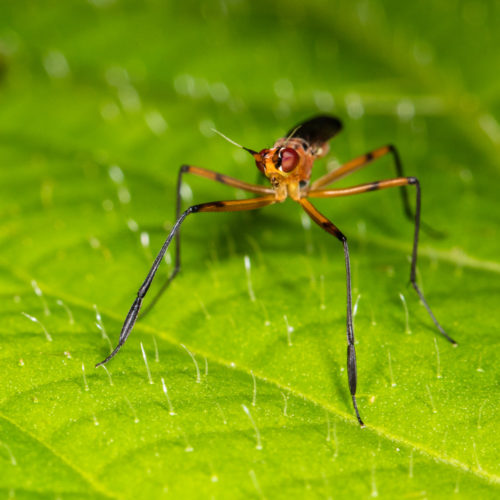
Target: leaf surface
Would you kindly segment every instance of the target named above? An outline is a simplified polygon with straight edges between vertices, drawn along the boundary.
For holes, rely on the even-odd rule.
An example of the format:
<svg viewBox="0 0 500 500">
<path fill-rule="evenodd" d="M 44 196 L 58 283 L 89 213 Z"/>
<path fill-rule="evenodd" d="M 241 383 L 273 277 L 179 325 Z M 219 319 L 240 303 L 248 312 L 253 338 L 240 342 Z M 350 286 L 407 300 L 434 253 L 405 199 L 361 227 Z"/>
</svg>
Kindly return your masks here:
<svg viewBox="0 0 500 500">
<path fill-rule="evenodd" d="M 14 498 L 255 498 L 452 497 L 497 498 L 500 479 L 498 459 L 498 302 L 500 263 L 498 257 L 499 97 L 494 70 L 499 64 L 496 2 L 465 3 L 454 9 L 446 3 L 424 2 L 402 8 L 398 2 L 311 2 L 307 5 L 281 2 L 219 3 L 110 2 L 97 0 L 44 6 L 27 2 L 5 3 L 0 7 L 0 290 L 3 298 L 0 332 L 0 491 Z M 257 173 L 250 156 L 212 135 L 212 126 L 252 149 L 268 147 L 296 122 L 316 114 L 331 113 L 342 118 L 345 130 L 331 142 L 332 153 L 315 167 L 318 177 L 326 169 L 387 143 L 397 144 L 407 173 L 421 179 L 424 220 L 447 236 L 439 240 L 422 233 L 417 277 L 435 314 L 459 345 L 456 349 L 439 336 L 408 282 L 413 225 L 404 218 L 398 193 L 388 190 L 358 197 L 314 201 L 350 239 L 358 362 L 358 403 L 367 427 L 361 430 L 355 421 L 347 385 L 345 325 L 345 270 L 341 244 L 306 220 L 292 201 L 251 213 L 190 215 L 183 226 L 182 271 L 149 315 L 139 322 L 121 352 L 105 369 L 93 366 L 110 352 L 137 290 L 174 221 L 176 175 L 181 164 L 190 162 L 254 183 Z M 184 203 L 238 198 L 244 194 L 204 179 L 186 178 Z M 395 176 L 387 157 L 340 183 L 345 186 Z M 173 247 L 149 294 L 154 296 L 172 268 Z"/>
</svg>

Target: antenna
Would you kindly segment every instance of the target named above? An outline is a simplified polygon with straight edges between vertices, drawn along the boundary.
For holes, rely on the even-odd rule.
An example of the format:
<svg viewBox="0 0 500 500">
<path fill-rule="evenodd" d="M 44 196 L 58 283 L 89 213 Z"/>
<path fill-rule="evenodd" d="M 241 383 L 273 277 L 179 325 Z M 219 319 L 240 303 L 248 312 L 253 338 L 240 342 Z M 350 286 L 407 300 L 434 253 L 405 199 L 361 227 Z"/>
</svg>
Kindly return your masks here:
<svg viewBox="0 0 500 500">
<path fill-rule="evenodd" d="M 286 138 L 283 147 L 286 147 L 287 145 L 290 140 L 294 135 L 302 126 L 302 124 L 299 124 L 292 130 Z"/>
<path fill-rule="evenodd" d="M 219 135 L 227 141 L 232 144 L 238 147 L 247 151 L 253 155 L 258 153 L 255 151 L 240 145 L 219 131 L 214 128 L 211 128 L 212 131 Z"/>
<path fill-rule="evenodd" d="M 234 141 L 219 131 L 214 128 L 211 128 L 211 130 L 222 137 L 227 141 L 238 147 L 242 149 L 244 149 L 244 147 Z"/>
</svg>

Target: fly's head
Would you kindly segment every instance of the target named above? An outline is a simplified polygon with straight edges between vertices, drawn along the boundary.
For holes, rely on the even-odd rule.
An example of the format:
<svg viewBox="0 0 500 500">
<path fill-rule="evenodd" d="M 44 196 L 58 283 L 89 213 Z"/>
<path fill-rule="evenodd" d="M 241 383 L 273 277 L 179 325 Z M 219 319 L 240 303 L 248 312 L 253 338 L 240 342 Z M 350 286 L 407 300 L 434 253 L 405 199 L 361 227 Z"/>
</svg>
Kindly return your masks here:
<svg viewBox="0 0 500 500">
<path fill-rule="evenodd" d="M 268 178 L 275 189 L 282 185 L 300 181 L 301 173 L 301 166 L 303 163 L 303 155 L 293 147 L 285 146 L 279 146 L 267 149 L 264 149 L 257 153 L 253 154 L 258 169 Z"/>
</svg>

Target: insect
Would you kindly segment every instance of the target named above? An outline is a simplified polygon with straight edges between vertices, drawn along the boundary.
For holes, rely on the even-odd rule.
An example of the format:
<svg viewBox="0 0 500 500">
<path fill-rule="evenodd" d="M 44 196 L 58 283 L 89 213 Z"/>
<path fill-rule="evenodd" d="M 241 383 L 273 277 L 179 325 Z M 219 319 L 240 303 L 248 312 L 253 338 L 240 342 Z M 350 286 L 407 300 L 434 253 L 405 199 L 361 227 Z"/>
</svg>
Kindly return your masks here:
<svg viewBox="0 0 500 500">
<path fill-rule="evenodd" d="M 348 382 L 354 410 L 359 424 L 363 427 L 356 400 L 357 370 L 352 310 L 350 257 L 347 238 L 336 225 L 316 209 L 309 199 L 342 197 L 397 187 L 401 190 L 403 206 L 406 216 L 414 221 L 414 233 L 410 272 L 410 280 L 412 285 L 440 333 L 452 344 L 457 344 L 444 330 L 434 315 L 416 281 L 416 270 L 421 208 L 421 189 L 417 178 L 404 176 L 400 157 L 396 148 L 391 145 L 386 145 L 349 161 L 311 183 L 310 179 L 314 161 L 324 156 L 329 150 L 328 141 L 342 130 L 342 121 L 332 116 L 323 115 L 314 117 L 299 124 L 288 132 L 286 136 L 277 140 L 272 147 L 257 151 L 241 146 L 219 133 L 229 141 L 252 155 L 259 170 L 269 180 L 271 187 L 252 184 L 203 168 L 189 165 L 182 165 L 179 172 L 177 186 L 176 221 L 151 267 L 124 321 L 117 346 L 108 357 L 95 366 L 103 365 L 115 356 L 130 334 L 136 321 L 143 302 L 166 251 L 174 238 L 176 238 L 176 251 L 175 266 L 162 291 L 180 271 L 180 227 L 189 215 L 204 212 L 222 212 L 254 210 L 283 201 L 289 197 L 300 204 L 310 218 L 321 228 L 335 237 L 343 246 L 346 271 L 346 293 L 347 313 L 346 318 Z M 181 198 L 180 193 L 183 175 L 187 173 L 205 178 L 258 195 L 247 199 L 208 202 L 194 205 L 181 213 Z M 330 184 L 353 173 L 385 155 L 392 155 L 397 177 L 389 179 L 371 182 L 344 188 L 327 188 Z M 410 207 L 407 186 L 413 186 L 416 191 L 415 213 Z"/>
</svg>

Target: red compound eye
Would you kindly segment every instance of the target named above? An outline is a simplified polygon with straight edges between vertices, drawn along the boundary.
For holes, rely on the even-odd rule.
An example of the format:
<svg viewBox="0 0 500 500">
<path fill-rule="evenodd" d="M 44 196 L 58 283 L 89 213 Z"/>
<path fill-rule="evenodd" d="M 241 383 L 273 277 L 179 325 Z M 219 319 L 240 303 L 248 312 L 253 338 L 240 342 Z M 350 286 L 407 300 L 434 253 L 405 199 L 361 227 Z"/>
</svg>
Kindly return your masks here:
<svg viewBox="0 0 500 500">
<path fill-rule="evenodd" d="M 299 162 L 299 156 L 297 152 L 292 148 L 284 148 L 281 152 L 281 167 L 282 171 L 286 172 L 290 172 L 295 169 Z"/>
</svg>

